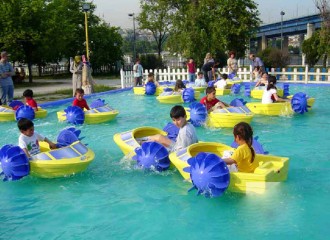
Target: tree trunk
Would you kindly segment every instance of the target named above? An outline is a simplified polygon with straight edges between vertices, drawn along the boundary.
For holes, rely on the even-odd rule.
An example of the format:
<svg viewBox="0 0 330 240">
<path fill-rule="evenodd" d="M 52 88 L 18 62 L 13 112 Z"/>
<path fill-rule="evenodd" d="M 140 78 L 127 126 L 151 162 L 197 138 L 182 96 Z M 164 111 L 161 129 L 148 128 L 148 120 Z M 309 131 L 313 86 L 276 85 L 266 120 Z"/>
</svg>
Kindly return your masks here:
<svg viewBox="0 0 330 240">
<path fill-rule="evenodd" d="M 29 79 L 29 83 L 32 83 L 33 82 L 32 73 L 32 62 L 30 61 L 28 61 L 28 65 Z"/>
<path fill-rule="evenodd" d="M 327 54 L 324 54 L 323 59 L 323 67 L 326 68 L 327 66 Z"/>
</svg>

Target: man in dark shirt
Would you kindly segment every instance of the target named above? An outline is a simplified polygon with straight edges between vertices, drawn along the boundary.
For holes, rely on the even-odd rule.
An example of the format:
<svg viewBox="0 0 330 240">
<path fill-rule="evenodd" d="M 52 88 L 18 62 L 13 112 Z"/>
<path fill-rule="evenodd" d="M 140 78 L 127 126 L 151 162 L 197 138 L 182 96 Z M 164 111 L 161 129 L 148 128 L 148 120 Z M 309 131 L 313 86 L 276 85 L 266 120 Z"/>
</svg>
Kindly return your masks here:
<svg viewBox="0 0 330 240">
<path fill-rule="evenodd" d="M 203 73 L 205 80 L 208 83 L 210 80 L 208 74 L 209 71 L 212 71 L 212 76 L 214 81 L 216 79 L 215 74 L 215 70 L 218 66 L 219 65 L 219 61 L 211 61 L 206 63 L 202 66 L 202 68 L 201 69 Z"/>
</svg>

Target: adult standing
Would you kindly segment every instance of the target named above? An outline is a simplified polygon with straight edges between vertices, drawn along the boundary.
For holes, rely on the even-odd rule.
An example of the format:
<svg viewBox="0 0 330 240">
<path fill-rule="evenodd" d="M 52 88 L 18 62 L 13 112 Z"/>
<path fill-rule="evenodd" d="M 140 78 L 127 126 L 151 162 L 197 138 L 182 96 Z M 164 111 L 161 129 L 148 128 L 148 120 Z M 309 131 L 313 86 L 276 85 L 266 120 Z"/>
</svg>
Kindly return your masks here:
<svg viewBox="0 0 330 240">
<path fill-rule="evenodd" d="M 229 70 L 229 78 L 233 78 L 232 77 L 237 75 L 238 65 L 237 61 L 235 57 L 235 53 L 234 51 L 230 51 L 229 53 L 229 57 L 227 61 L 227 65 Z"/>
<path fill-rule="evenodd" d="M 189 82 L 190 82 L 194 83 L 195 81 L 196 67 L 194 62 L 192 58 L 190 58 L 187 64 L 188 78 Z"/>
<path fill-rule="evenodd" d="M 206 63 L 205 63 L 202 67 L 201 69 L 203 73 L 205 81 L 206 82 L 208 83 L 210 80 L 208 73 L 210 71 L 212 74 L 212 79 L 215 80 L 216 80 L 215 72 L 217 67 L 218 67 L 219 63 L 219 61 L 210 61 Z"/>
<path fill-rule="evenodd" d="M 257 67 L 259 67 L 259 70 L 263 72 L 264 70 L 265 72 L 264 65 L 264 64 L 260 58 L 255 56 L 255 54 L 250 54 L 249 57 L 251 61 L 252 71 Z"/>
<path fill-rule="evenodd" d="M 12 78 L 15 74 L 15 72 L 12 66 L 8 61 L 8 55 L 6 51 L 2 51 L 0 54 L 1 59 L 0 62 L 0 91 L 1 103 L 8 106 L 13 99 L 14 91 L 14 86 Z"/>
<path fill-rule="evenodd" d="M 143 73 L 143 68 L 140 62 L 140 61 L 139 57 L 136 61 L 135 65 L 133 67 L 134 74 L 135 86 L 140 86 L 142 85 Z"/>
<path fill-rule="evenodd" d="M 83 65 L 81 57 L 82 56 L 76 56 L 75 55 L 74 60 L 73 62 L 70 58 L 70 71 L 72 74 L 72 80 L 73 92 L 73 96 L 75 96 L 75 92 L 77 88 L 81 88 L 82 86 L 82 73 Z"/>
</svg>

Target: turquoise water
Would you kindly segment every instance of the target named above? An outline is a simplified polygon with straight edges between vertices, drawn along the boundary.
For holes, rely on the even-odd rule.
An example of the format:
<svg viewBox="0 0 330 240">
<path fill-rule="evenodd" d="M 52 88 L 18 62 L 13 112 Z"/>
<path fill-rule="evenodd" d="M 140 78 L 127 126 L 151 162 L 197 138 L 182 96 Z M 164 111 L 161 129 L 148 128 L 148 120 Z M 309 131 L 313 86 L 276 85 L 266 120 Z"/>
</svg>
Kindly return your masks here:
<svg viewBox="0 0 330 240">
<path fill-rule="evenodd" d="M 275 184 L 263 194 L 242 194 L 227 192 L 220 198 L 207 199 L 192 192 L 187 192 L 191 185 L 184 181 L 176 169 L 161 173 L 147 172 L 135 169 L 131 160 L 123 158 L 122 153 L 113 141 L 113 134 L 142 126 L 151 126 L 163 128 L 169 120 L 170 105 L 160 105 L 154 97 L 135 96 L 131 91 L 101 96 L 109 103 L 121 112 L 115 121 L 104 124 L 79 126 L 85 139 L 83 140 L 96 154 L 96 158 L 85 172 L 70 177 L 58 179 L 42 179 L 29 176 L 16 182 L 0 182 L 0 239 L 181 239 L 221 239 L 225 237 L 236 239 L 324 239 L 330 232 L 328 227 L 330 191 L 329 142 L 330 107 L 329 106 L 330 87 L 290 85 L 290 93 L 301 91 L 317 98 L 312 111 L 307 114 L 290 117 L 278 117 L 256 116 L 252 122 L 255 134 L 270 154 L 290 157 L 289 175 L 286 182 Z M 49 113 L 46 119 L 35 121 L 36 130 L 54 141 L 58 132 L 67 125 L 57 121 L 56 112 L 65 108 L 68 104 L 48 109 Z M 222 142 L 229 145 L 233 142 L 232 129 L 214 129 L 198 128 L 197 132 L 200 140 Z M 14 122 L 0 124 L 1 137 L 0 146 L 11 143 L 16 145 L 19 133 Z M 224 96 L 222 100 L 230 102 L 233 96 Z"/>
</svg>

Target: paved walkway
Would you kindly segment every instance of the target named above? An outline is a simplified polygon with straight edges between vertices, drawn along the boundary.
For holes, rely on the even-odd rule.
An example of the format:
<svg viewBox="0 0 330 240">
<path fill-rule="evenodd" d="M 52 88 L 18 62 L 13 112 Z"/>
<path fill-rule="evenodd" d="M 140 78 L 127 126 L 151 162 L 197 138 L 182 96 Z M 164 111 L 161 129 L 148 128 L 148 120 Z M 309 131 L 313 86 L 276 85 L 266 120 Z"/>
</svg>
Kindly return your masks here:
<svg viewBox="0 0 330 240">
<path fill-rule="evenodd" d="M 33 82 L 36 83 L 40 82 L 55 83 L 53 84 L 39 86 L 35 86 L 31 88 L 33 90 L 34 94 L 40 94 L 53 93 L 56 91 L 64 89 L 72 89 L 72 84 L 71 79 L 56 79 L 52 80 L 46 79 L 48 80 L 38 79 L 34 79 Z M 121 83 L 120 79 L 104 80 L 100 80 L 94 79 L 94 80 L 97 84 L 109 86 L 114 87 L 121 88 Z M 14 91 L 14 97 L 17 98 L 22 97 L 23 91 L 27 89 L 25 88 L 27 87 L 21 88 L 18 86 Z"/>
</svg>

